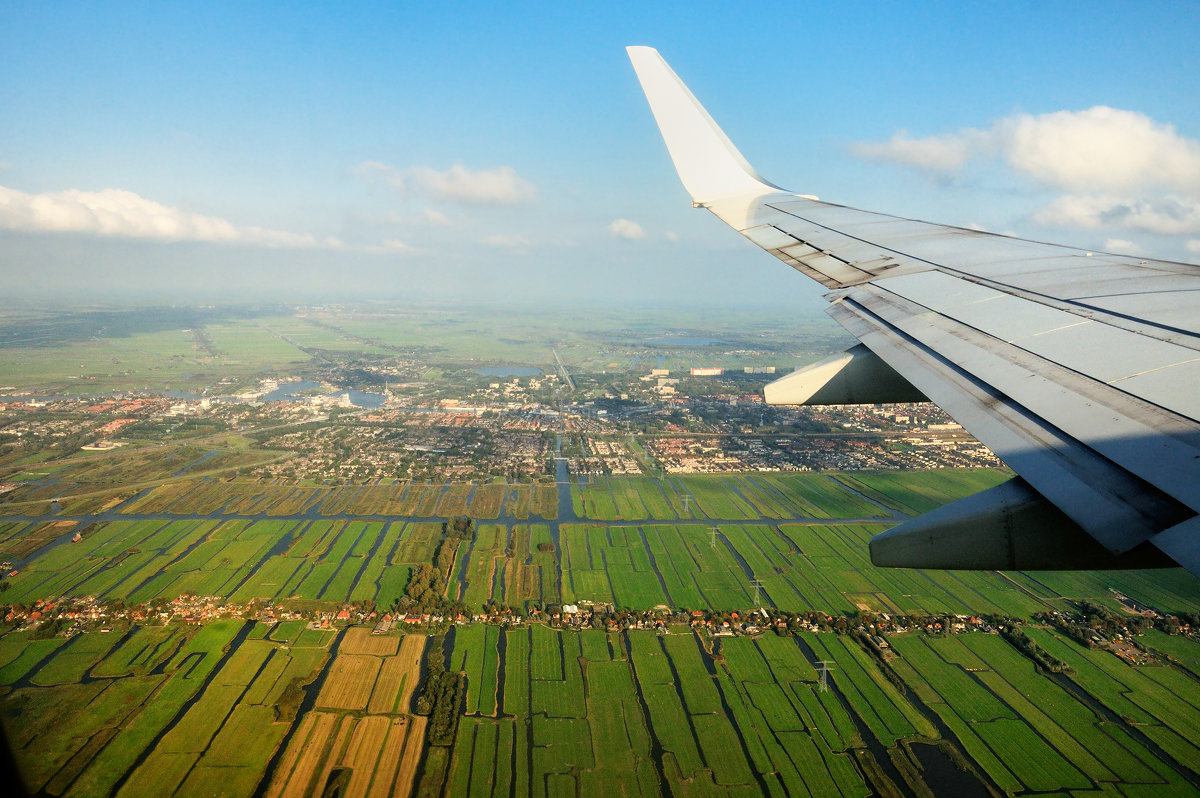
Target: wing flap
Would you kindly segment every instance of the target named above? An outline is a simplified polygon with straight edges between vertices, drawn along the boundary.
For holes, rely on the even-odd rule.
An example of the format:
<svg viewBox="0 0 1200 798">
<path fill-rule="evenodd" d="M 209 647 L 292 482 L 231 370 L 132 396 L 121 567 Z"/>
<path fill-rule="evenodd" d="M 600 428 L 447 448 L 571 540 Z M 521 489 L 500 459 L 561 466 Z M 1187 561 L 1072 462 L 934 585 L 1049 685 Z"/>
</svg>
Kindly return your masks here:
<svg viewBox="0 0 1200 798">
<path fill-rule="evenodd" d="M 851 294 L 855 302 L 929 349 L 936 352 L 1037 416 L 1183 503 L 1200 512 L 1200 484 L 1196 480 L 1196 463 L 1200 461 L 1200 431 L 1196 424 L 1143 399 L 1041 358 L 1016 346 L 983 333 L 948 316 L 933 312 L 874 286 L 863 286 Z"/>
<path fill-rule="evenodd" d="M 1112 384 L 1134 376 L 1200 360 L 1200 351 L 1100 322 L 1081 311 L 1069 312 L 936 271 L 876 281 L 878 286 L 994 337 L 1101 382 Z M 1195 420 L 1200 420 L 1200 397 L 1189 392 L 1155 404 Z"/>
<path fill-rule="evenodd" d="M 927 333 L 924 341 L 915 339 L 876 314 L 844 300 L 834 305 L 833 316 L 900 374 L 953 417 L 1104 546 L 1115 553 L 1129 551 L 1159 531 L 1187 517 L 1188 511 L 1135 475 L 1129 473 L 993 386 L 975 370 L 979 363 L 962 363 L 946 351 L 946 332 Z"/>
</svg>

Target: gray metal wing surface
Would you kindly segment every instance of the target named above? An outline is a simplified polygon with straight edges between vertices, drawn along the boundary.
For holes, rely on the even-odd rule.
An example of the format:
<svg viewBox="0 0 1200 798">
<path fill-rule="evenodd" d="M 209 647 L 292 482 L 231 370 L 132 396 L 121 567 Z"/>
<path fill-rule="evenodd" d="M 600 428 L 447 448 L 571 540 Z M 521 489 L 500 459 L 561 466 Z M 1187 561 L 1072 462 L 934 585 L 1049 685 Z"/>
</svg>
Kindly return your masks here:
<svg viewBox="0 0 1200 798">
<path fill-rule="evenodd" d="M 1200 267 L 1100 253 L 864 211 L 781 190 L 756 174 L 654 49 L 633 46 L 629 54 L 678 171 L 695 204 L 707 208 L 759 247 L 829 288 L 830 314 L 865 345 L 767 386 L 767 402 L 788 404 L 907 400 L 921 395 L 936 403 L 1005 461 L 1019 475 L 1017 479 L 901 525 L 871 541 L 872 559 L 883 565 L 984 568 L 1138 567 L 1177 563 L 1200 574 Z"/>
</svg>

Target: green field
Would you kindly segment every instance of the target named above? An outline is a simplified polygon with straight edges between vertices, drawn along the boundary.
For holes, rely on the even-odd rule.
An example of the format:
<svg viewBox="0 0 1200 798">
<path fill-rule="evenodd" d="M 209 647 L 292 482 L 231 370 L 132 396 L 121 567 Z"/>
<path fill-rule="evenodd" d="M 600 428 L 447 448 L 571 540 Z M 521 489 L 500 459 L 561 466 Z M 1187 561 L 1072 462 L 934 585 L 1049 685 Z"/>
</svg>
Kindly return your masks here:
<svg viewBox="0 0 1200 798">
<path fill-rule="evenodd" d="M 507 632 L 507 657 L 495 661 L 496 638 L 459 629 L 452 659 L 481 689 L 469 695 L 452 756 L 447 795 L 474 795 L 485 783 L 495 796 L 575 790 L 582 795 L 681 793 L 862 796 L 899 789 L 950 794 L 950 783 L 925 782 L 912 745 L 961 758 L 967 770 L 959 777 L 1012 794 L 1111 791 L 1121 794 L 1184 794 L 1192 789 L 1177 770 L 1187 758 L 1164 764 L 1141 740 L 1141 730 L 1106 721 L 1055 680 L 1035 672 L 1031 663 L 998 636 L 978 633 L 938 639 L 916 636 L 894 638 L 900 656 L 884 666 L 849 637 L 829 634 L 720 639 L 710 653 L 701 639 L 685 631 L 665 636 L 635 631 L 619 635 L 595 631 L 557 632 L 537 627 Z M 496 663 L 504 670 L 503 715 L 492 717 Z M 831 690 L 821 690 L 816 660 L 828 663 Z M 924 713 L 931 712 L 948 731 L 945 737 Z M 1150 700 L 1153 691 L 1137 691 L 1138 700 Z M 873 751 L 876 744 L 888 752 L 882 760 Z"/>
<path fill-rule="evenodd" d="M 183 795 L 214 791 L 224 794 L 251 794 L 264 774 L 269 759 L 289 727 L 277 719 L 285 688 L 293 679 L 310 680 L 327 657 L 323 648 L 289 651 L 253 632 L 235 644 L 244 625 L 239 621 L 222 621 L 202 627 L 136 628 L 126 635 L 93 633 L 75 637 L 31 673 L 5 681 L 2 719 L 27 786 L 54 794 L 105 794 L 124 778 L 123 794 Z M 0 641 L 0 653 L 15 641 L 10 634 Z M 137 765 L 143 750 L 150 754 Z M 89 672 L 90 681 L 79 682 Z"/>
<path fill-rule="evenodd" d="M 1046 630 L 1028 630 L 1046 650 L 1070 663 L 1074 671 L 1061 679 L 1042 672 L 997 634 L 975 633 L 936 638 L 914 633 L 888 638 L 894 653 L 885 662 L 851 637 L 832 633 L 709 639 L 677 625 L 668 636 L 649 632 L 560 631 L 537 625 L 509 630 L 478 624 L 455 628 L 448 667 L 466 673 L 465 712 L 448 760 L 445 795 L 474 795 L 485 786 L 495 794 L 545 794 L 569 788 L 582 795 L 682 793 L 863 796 L 897 789 L 946 791 L 949 785 L 923 777 L 913 745 L 959 757 L 967 769 L 958 779 L 975 779 L 1007 794 L 1117 791 L 1121 794 L 1186 794 L 1195 789 L 1196 735 L 1200 718 L 1193 677 L 1183 664 L 1137 668 L 1107 652 L 1086 650 Z M 16 632 L 0 637 L 0 714 L 28 784 L 49 794 L 101 794 L 123 779 L 123 794 L 252 794 L 266 777 L 266 763 L 300 717 L 287 708 L 289 684 L 312 680 L 323 666 L 336 635 L 285 624 L 273 628 L 231 620 L 200 627 L 132 627 L 128 631 L 35 642 Z M 1149 634 L 1147 642 L 1187 657 L 1198 644 Z M 829 691 L 822 689 L 819 661 L 828 668 Z"/>
<path fill-rule="evenodd" d="M 28 558 L 9 583 L 8 602 L 28 602 L 52 596 L 95 596 L 138 603 L 190 594 L 211 595 L 243 603 L 253 599 L 319 601 L 334 605 L 363 599 L 387 606 L 402 595 L 412 567 L 430 562 L 441 538 L 440 522 L 407 519 L 469 514 L 473 507 L 483 516 L 474 541 L 460 549 L 447 594 L 475 612 L 490 600 L 524 610 L 543 601 L 593 601 L 641 611 L 658 607 L 719 610 L 751 607 L 757 581 L 760 606 L 793 612 L 1006 615 L 1024 618 L 1045 610 L 1071 610 L 1071 602 L 1087 599 L 1121 611 L 1113 590 L 1166 612 L 1200 612 L 1194 578 L 1179 569 L 1150 572 L 956 572 L 874 568 L 867 557 L 867 541 L 890 525 L 885 506 L 912 513 L 996 481 L 998 471 L 939 471 L 887 474 L 765 474 L 665 479 L 612 477 L 570 487 L 573 501 L 594 518 L 543 522 L 557 502 L 555 486 L 393 483 L 385 485 L 310 488 L 204 480 L 167 485 L 116 509 L 120 519 L 91 526 L 83 542 L 55 545 L 89 523 L 86 515 L 49 523 L 0 522 L 0 558 Z M 179 519 L 179 515 L 208 513 L 209 519 Z"/>
<path fill-rule="evenodd" d="M 1200 785 L 1193 763 L 1200 761 L 1200 642 L 1153 631 L 1138 639 L 1155 664 L 1134 666 L 1107 651 L 1086 649 L 1047 628 L 1027 624 L 1028 636 L 1071 670 L 1047 675 L 998 634 L 890 635 L 883 650 L 848 634 L 804 632 L 794 636 L 715 637 L 674 624 L 668 633 L 458 625 L 445 646 L 450 669 L 467 674 L 454 746 L 429 756 L 445 763 L 445 795 L 662 794 L 864 796 L 873 793 L 952 792 L 951 785 L 925 783 L 923 757 L 943 757 L 964 778 L 1008 794 L 1187 794 Z M 457 550 L 447 591 L 474 612 L 494 601 L 523 613 L 536 604 L 597 602 L 622 610 L 782 610 L 840 617 L 846 630 L 871 615 L 1004 615 L 1025 619 L 1087 599 L 1120 611 L 1116 591 L 1166 612 L 1200 610 L 1194 579 L 1179 571 L 1108 573 L 1013 573 L 882 570 L 869 565 L 866 542 L 893 518 L 981 487 L 994 473 L 916 472 L 896 479 L 863 474 L 604 479 L 572 492 L 592 518 L 545 520 L 558 492 L 545 486 L 396 484 L 303 489 L 198 479 L 192 491 L 155 491 L 88 530 L 82 541 L 56 543 L 89 523 L 81 516 L 56 522 L 0 521 L 0 557 L 26 558 L 6 593 L 13 604 L 68 594 L 137 603 L 197 593 L 242 602 L 266 600 L 331 611 L 354 599 L 388 606 L 402 594 L 414 567 L 431 563 L 443 536 L 439 511 L 485 515 Z M 29 783 L 47 794 L 103 794 L 123 779 L 121 794 L 255 793 L 274 751 L 297 722 L 298 686 L 319 674 L 341 633 L 290 622 L 271 628 L 230 619 L 198 627 L 121 622 L 111 631 L 34 641 L 27 630 L 0 635 L 0 712 Z M 822 690 L 818 662 L 827 662 L 829 690 Z M 179 517 L 208 507 L 212 518 Z"/>
</svg>

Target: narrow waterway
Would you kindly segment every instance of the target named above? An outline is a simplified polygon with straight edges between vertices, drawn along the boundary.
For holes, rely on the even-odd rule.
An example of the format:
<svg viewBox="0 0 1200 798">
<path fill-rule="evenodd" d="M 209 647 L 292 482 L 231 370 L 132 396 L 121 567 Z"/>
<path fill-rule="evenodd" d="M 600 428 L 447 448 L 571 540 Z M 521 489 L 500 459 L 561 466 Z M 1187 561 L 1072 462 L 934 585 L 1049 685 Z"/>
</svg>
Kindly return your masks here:
<svg viewBox="0 0 1200 798">
<path fill-rule="evenodd" d="M 632 678 L 638 705 L 642 713 L 644 723 L 650 742 L 650 756 L 655 768 L 659 783 L 660 794 L 666 796 L 673 796 L 670 783 L 665 775 L 663 760 L 664 750 L 655 731 L 648 705 L 642 686 L 642 680 L 638 675 L 629 639 L 629 631 L 625 630 L 621 634 L 625 652 L 632 674 Z"/>
<path fill-rule="evenodd" d="M 295 733 L 299 728 L 304 717 L 315 708 L 315 702 L 331 670 L 348 626 L 339 632 L 330 646 L 329 654 L 316 679 L 311 683 L 303 687 L 304 697 L 288 730 L 271 759 L 262 779 L 254 793 L 254 798 L 263 798 L 278 766 L 291 742 Z"/>
<path fill-rule="evenodd" d="M 872 777 L 877 775 L 867 771 L 863 773 L 868 785 L 878 794 L 889 794 L 898 793 L 907 797 L 915 794 L 901 774 L 889 755 L 888 750 L 856 713 L 834 678 L 826 678 L 829 689 L 837 699 L 843 710 L 853 723 L 858 734 L 875 764 L 890 783 L 884 785 L 874 784 Z M 794 637 L 795 641 L 810 663 L 815 664 L 822 660 L 802 638 Z M 944 795 L 969 796 L 971 793 L 939 792 L 935 790 L 935 794 Z M 986 790 L 981 798 L 987 796 Z M 862 770 L 870 771 L 870 767 Z"/>
<path fill-rule="evenodd" d="M 506 662 L 507 654 L 507 640 L 508 630 L 500 628 L 497 643 L 497 651 L 498 669 L 496 691 L 496 716 L 502 718 L 505 714 L 504 697 L 507 674 Z"/>
<path fill-rule="evenodd" d="M 639 525 L 637 529 L 644 548 L 646 552 L 652 570 L 656 576 L 663 594 L 666 597 L 668 606 L 678 606 L 667 587 L 666 582 L 662 573 L 659 569 L 657 561 L 645 533 L 643 526 Z"/>
<path fill-rule="evenodd" d="M 1179 764 L 1153 740 L 1136 725 L 1112 710 L 1076 683 L 1065 673 L 1044 673 L 1065 691 L 1106 721 L 1122 729 L 1131 737 L 1140 743 L 1166 765 L 1176 772 L 1195 789 L 1200 791 L 1200 773 Z"/>
<path fill-rule="evenodd" d="M 945 747 L 957 744 L 957 738 L 938 714 L 924 703 L 914 691 L 908 689 L 903 695 L 937 730 L 942 743 L 903 742 L 922 769 L 922 777 L 934 794 L 968 798 L 990 798 L 1004 793 L 984 775 L 976 771 L 960 750 L 955 752 L 962 765 L 948 754 Z M 813 664 L 820 660 L 803 639 L 796 638 L 797 643 Z M 838 691 L 838 698 L 854 720 L 857 726 L 863 726 L 861 720 Z M 892 773 L 899 774 L 889 757 Z M 836 682 L 831 678 L 832 689 L 837 690 Z M 876 744 L 882 746 L 875 737 L 871 735 Z"/>
<path fill-rule="evenodd" d="M 112 789 L 112 794 L 116 795 L 132 775 L 146 760 L 166 735 L 174 729 L 191 708 L 203 697 L 210 685 L 230 658 L 245 640 L 256 623 L 252 621 L 246 621 L 241 626 L 218 660 L 209 671 L 192 696 L 182 705 L 171 719 L 158 733 L 141 752 L 134 762 L 116 782 Z"/>
<path fill-rule="evenodd" d="M 718 678 L 717 665 L 712 655 L 702 644 L 700 638 L 695 634 L 691 634 L 706 669 L 720 698 L 722 709 L 741 746 L 743 754 L 748 765 L 754 776 L 763 795 L 768 795 L 769 791 L 764 776 L 755 765 L 755 761 L 744 736 L 744 732 L 736 722 L 736 717 L 729 703 L 722 681 Z"/>
</svg>

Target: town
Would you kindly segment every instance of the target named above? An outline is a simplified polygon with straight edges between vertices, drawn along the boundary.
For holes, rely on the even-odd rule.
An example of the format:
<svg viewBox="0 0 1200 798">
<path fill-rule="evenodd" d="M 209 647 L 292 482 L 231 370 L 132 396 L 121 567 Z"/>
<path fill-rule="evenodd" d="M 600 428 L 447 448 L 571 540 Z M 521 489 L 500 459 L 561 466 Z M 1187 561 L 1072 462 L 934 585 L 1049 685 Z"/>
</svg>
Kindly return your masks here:
<svg viewBox="0 0 1200 798">
<path fill-rule="evenodd" d="M 998 459 L 932 404 L 806 408 L 766 407 L 758 393 L 729 390 L 747 387 L 698 377 L 682 381 L 686 389 L 666 396 L 644 387 L 644 381 L 631 378 L 618 394 L 610 383 L 593 399 L 551 398 L 542 394 L 559 382 L 553 376 L 514 378 L 454 397 L 430 396 L 419 387 L 388 386 L 371 408 L 351 405 L 348 393 L 326 384 L 318 394 L 271 396 L 300 378 L 262 380 L 257 390 L 222 396 L 179 400 L 151 394 L 128 394 L 99 401 L 88 397 L 39 399 L 11 393 L 0 400 L 0 463 L 44 451 L 57 457 L 168 442 L 199 443 L 218 434 L 233 433 L 278 456 L 240 470 L 243 477 L 292 479 L 308 485 L 402 479 L 554 478 L 556 456 L 565 457 L 570 475 L 683 474 L 750 471 L 803 471 L 997 466 Z"/>
<path fill-rule="evenodd" d="M 574 604 L 535 605 L 525 614 L 520 610 L 491 602 L 481 608 L 452 607 L 447 613 L 379 608 L 370 600 L 349 603 L 337 608 L 318 607 L 314 603 L 255 601 L 243 605 L 220 597 L 185 595 L 129 606 L 119 599 L 102 600 L 94 596 L 39 599 L 28 605 L 0 606 L 4 622 L 14 631 L 31 634 L 29 639 L 68 638 L 89 632 L 125 634 L 133 625 L 202 624 L 232 617 L 272 625 L 286 621 L 304 621 L 308 629 L 325 630 L 364 625 L 376 636 L 398 629 L 429 634 L 443 633 L 452 626 L 491 624 L 507 628 L 535 622 L 563 630 L 595 629 L 618 633 L 632 630 L 654 630 L 660 634 L 695 633 L 707 638 L 808 633 L 850 634 L 882 658 L 889 658 L 887 636 L 918 632 L 934 636 L 980 632 L 1001 634 L 1020 647 L 1029 648 L 1021 628 L 1029 624 L 1056 629 L 1087 647 L 1108 650 L 1132 665 L 1154 665 L 1158 658 L 1138 643 L 1139 634 L 1149 629 L 1200 639 L 1200 614 L 1165 614 L 1144 605 L 1120 614 L 1088 601 L 1080 601 L 1075 612 L 1042 612 L 1026 620 L 1003 615 L 929 614 L 898 615 L 857 610 L 839 614 L 811 610 L 798 612 L 761 607 L 744 610 L 673 610 L 665 606 L 639 611 L 619 608 L 610 603 L 581 600 Z M 1035 648 L 1026 654 L 1049 669 L 1062 670 L 1065 665 L 1049 660 Z M 1116 599 L 1126 604 L 1134 603 L 1119 592 Z"/>
</svg>

